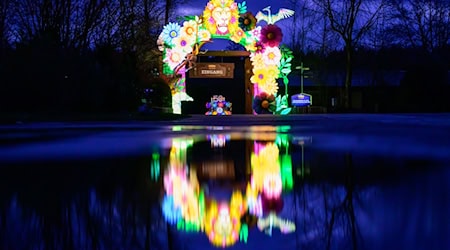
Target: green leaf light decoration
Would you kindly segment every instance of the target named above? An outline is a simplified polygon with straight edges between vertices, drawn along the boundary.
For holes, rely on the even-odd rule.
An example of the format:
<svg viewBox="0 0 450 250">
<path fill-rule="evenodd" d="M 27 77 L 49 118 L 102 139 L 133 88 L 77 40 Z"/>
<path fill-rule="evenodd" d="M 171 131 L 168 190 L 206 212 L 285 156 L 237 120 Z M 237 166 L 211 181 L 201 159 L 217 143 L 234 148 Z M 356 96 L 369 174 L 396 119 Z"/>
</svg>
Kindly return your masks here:
<svg viewBox="0 0 450 250">
<path fill-rule="evenodd" d="M 247 10 L 246 1 L 241 2 L 243 3 L 238 3 L 239 14 L 243 14 L 247 12 Z"/>
<path fill-rule="evenodd" d="M 241 229 L 239 234 L 239 238 L 241 242 L 247 243 L 248 237 L 248 225 L 244 223 L 244 224 L 241 225 Z"/>
<path fill-rule="evenodd" d="M 279 72 L 280 72 L 278 77 L 282 79 L 285 86 L 285 95 L 282 96 L 280 95 L 276 97 L 276 104 L 277 108 L 274 113 L 277 114 L 281 115 L 285 115 L 289 114 L 292 109 L 293 108 L 289 107 L 288 100 L 288 88 L 289 80 L 288 75 L 292 72 L 291 67 L 292 67 L 293 53 L 289 48 L 283 45 L 280 48 L 282 56 L 281 61 L 280 59 Z"/>
<path fill-rule="evenodd" d="M 280 95 L 276 97 L 276 107 L 277 107 L 274 113 L 277 114 L 281 115 L 285 115 L 289 114 L 292 108 L 290 107 L 288 107 L 288 94 L 281 96 Z"/>
<path fill-rule="evenodd" d="M 196 16 L 194 15 L 189 15 L 187 16 L 181 16 L 176 18 L 178 19 L 175 19 L 179 22 L 187 21 L 192 20 L 196 20 Z"/>
<path fill-rule="evenodd" d="M 291 72 L 292 63 L 291 63 L 293 59 L 293 53 L 290 49 L 283 45 L 280 48 L 282 56 L 282 58 L 280 61 L 279 72 L 280 70 L 279 77 L 280 78 L 282 78 L 287 90 L 287 86 L 289 82 L 288 76 Z M 287 92 L 286 90 L 286 94 L 287 96 Z"/>
<path fill-rule="evenodd" d="M 287 155 L 281 155 L 280 158 L 280 169 L 282 180 L 283 190 L 292 190 L 294 184 L 292 170 L 292 159 L 290 155 L 286 154 Z"/>
<path fill-rule="evenodd" d="M 203 190 L 202 189 L 199 193 L 198 199 L 199 207 L 199 221 L 202 222 L 204 221 L 206 210 L 206 206 L 205 195 Z M 204 223 L 201 223 L 200 225 L 202 232 L 204 228 Z"/>
<path fill-rule="evenodd" d="M 177 230 L 182 230 L 186 232 L 198 232 L 200 231 L 200 227 L 199 223 L 191 222 L 187 221 L 183 219 L 177 222 Z"/>
</svg>

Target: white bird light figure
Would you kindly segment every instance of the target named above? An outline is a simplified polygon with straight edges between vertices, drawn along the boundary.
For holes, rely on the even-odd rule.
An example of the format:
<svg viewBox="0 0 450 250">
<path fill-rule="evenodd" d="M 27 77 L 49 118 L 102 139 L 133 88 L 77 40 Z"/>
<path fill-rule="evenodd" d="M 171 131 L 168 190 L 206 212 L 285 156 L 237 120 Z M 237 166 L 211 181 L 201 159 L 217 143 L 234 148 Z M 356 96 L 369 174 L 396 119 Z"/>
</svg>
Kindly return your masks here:
<svg viewBox="0 0 450 250">
<path fill-rule="evenodd" d="M 273 24 L 278 21 L 282 19 L 290 17 L 294 15 L 295 11 L 289 9 L 281 8 L 279 9 L 278 13 L 277 13 L 274 15 L 271 14 L 270 6 L 268 6 L 257 13 L 255 17 L 257 19 L 257 23 L 264 20 L 265 22 L 266 20 L 267 24 Z M 267 11 L 268 14 L 267 15 L 262 12 L 263 11 Z"/>
</svg>

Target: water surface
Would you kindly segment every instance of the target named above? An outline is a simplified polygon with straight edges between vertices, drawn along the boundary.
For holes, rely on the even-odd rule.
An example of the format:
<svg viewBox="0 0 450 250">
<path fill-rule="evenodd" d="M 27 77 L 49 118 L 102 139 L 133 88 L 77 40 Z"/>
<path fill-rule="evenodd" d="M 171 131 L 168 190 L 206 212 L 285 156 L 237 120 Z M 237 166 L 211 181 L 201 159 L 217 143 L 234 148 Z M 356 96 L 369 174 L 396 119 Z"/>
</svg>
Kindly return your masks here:
<svg viewBox="0 0 450 250">
<path fill-rule="evenodd" d="M 325 130 L 308 130 L 294 125 L 214 126 L 180 125 L 140 127 L 119 126 L 112 124 L 109 128 L 90 126 L 71 127 L 66 125 L 58 130 L 42 124 L 40 129 L 10 130 L 2 134 L 0 181 L 0 249 L 214 249 L 218 248 L 241 249 L 448 249 L 450 245 L 450 183 L 449 162 L 442 144 L 425 142 L 421 145 L 411 145 L 411 138 L 390 134 L 386 136 L 356 133 L 331 133 Z"/>
</svg>

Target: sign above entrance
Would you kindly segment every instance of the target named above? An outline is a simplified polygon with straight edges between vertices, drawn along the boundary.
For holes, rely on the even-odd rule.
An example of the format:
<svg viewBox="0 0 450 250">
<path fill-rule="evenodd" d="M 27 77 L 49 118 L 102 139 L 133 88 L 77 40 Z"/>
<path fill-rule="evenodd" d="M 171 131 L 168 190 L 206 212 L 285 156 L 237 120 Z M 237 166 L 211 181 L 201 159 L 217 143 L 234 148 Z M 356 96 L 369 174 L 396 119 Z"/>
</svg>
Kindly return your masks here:
<svg viewBox="0 0 450 250">
<path fill-rule="evenodd" d="M 194 78 L 233 78 L 234 76 L 234 63 L 196 63 L 194 68 L 189 71 L 189 77 Z"/>
</svg>

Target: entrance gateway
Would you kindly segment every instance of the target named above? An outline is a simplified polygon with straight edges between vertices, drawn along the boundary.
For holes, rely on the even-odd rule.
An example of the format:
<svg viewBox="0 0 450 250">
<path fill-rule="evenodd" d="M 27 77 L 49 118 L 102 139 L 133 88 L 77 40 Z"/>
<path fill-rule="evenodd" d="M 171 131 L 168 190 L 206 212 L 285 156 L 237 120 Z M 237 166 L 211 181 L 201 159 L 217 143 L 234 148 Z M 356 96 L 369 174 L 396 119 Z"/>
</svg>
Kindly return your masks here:
<svg viewBox="0 0 450 250">
<path fill-rule="evenodd" d="M 162 54 L 163 61 L 162 72 L 169 79 L 168 83 L 172 91 L 172 105 L 173 113 L 182 114 L 181 101 L 192 101 L 204 105 L 211 96 L 201 96 L 199 101 L 198 93 L 189 92 L 189 87 L 186 87 L 186 77 L 198 78 L 201 82 L 207 81 L 210 85 L 204 87 L 213 90 L 218 87 L 215 83 L 217 79 L 231 79 L 242 86 L 237 88 L 233 85 L 233 95 L 227 96 L 223 93 L 218 93 L 220 89 L 213 94 L 222 95 L 231 100 L 237 99 L 233 103 L 233 110 L 243 109 L 242 113 L 251 114 L 287 114 L 292 110 L 288 106 L 287 86 L 289 81 L 287 76 L 291 71 L 292 51 L 280 44 L 283 35 L 280 27 L 275 24 L 279 20 L 292 16 L 295 12 L 281 7 L 276 14 L 272 14 L 269 6 L 258 12 L 255 16 L 247 10 L 246 2 L 236 3 L 232 0 L 209 0 L 201 16 L 187 16 L 181 25 L 171 22 L 164 26 L 163 30 L 158 39 L 158 46 Z M 228 51 L 229 55 L 241 53 L 245 54 L 244 70 L 243 79 L 236 78 L 231 65 L 212 63 L 208 65 L 197 64 L 198 57 L 214 52 L 201 51 L 201 46 L 215 38 L 230 40 L 243 46 L 247 51 Z M 278 93 L 278 79 L 282 80 L 285 85 L 285 93 Z M 224 56 L 225 51 L 220 51 L 216 56 Z M 261 21 L 265 21 L 265 25 L 257 26 Z M 235 96 L 237 92 L 242 92 L 241 97 Z M 239 99 L 245 99 L 240 104 Z M 237 105 L 244 105 L 238 108 Z"/>
<path fill-rule="evenodd" d="M 197 61 L 194 68 L 188 71 L 186 75 L 186 91 L 195 101 L 183 103 L 183 112 L 191 114 L 224 115 L 219 112 L 209 112 L 216 111 L 218 107 L 213 107 L 213 103 L 209 104 L 215 96 L 221 96 L 231 105 L 229 114 L 252 114 L 253 85 L 250 81 L 252 69 L 251 62 L 249 56 L 250 53 L 246 51 L 207 51 L 206 53 L 198 56 Z M 223 106 L 218 103 L 214 106 Z M 205 105 L 208 101 L 208 107 Z"/>
</svg>

